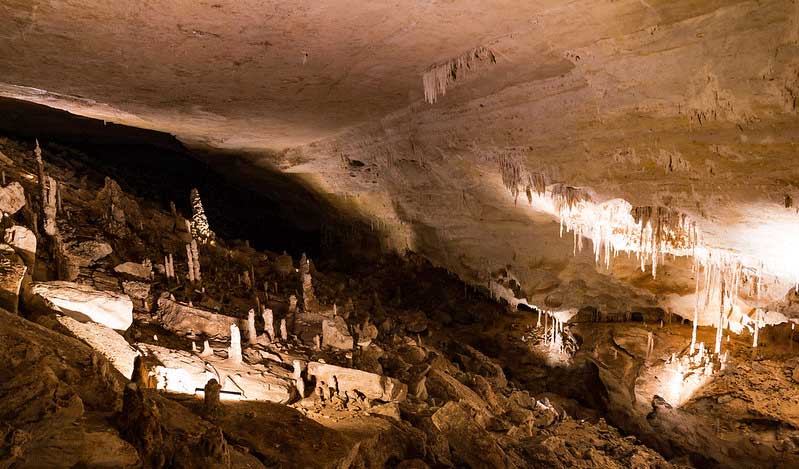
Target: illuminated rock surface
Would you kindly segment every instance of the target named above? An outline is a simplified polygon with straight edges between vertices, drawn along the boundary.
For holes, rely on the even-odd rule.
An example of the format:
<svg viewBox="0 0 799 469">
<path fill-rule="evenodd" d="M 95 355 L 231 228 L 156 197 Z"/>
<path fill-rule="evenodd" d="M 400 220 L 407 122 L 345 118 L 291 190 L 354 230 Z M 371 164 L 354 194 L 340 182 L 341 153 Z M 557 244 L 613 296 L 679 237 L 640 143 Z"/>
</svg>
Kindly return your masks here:
<svg viewBox="0 0 799 469">
<path fill-rule="evenodd" d="M 10 2 L 0 8 L 0 198 L 5 236 L 2 306 L 26 319 L 6 317 L 0 331 L 18 344 L 3 350 L 12 366 L 0 389 L 7 425 L 0 429 L 0 465 L 40 467 L 56 462 L 47 440 L 84 414 L 62 463 L 81 466 L 483 467 L 796 467 L 799 449 L 795 323 L 799 321 L 798 197 L 799 4 L 795 1 L 509 1 L 415 2 L 404 5 L 342 0 L 331 2 L 217 2 L 186 5 L 157 0 L 142 8 L 124 3 L 82 1 Z M 55 399 L 56 405 L 42 407 L 20 390 Z M 89 345 L 66 353 L 66 334 Z"/>
</svg>

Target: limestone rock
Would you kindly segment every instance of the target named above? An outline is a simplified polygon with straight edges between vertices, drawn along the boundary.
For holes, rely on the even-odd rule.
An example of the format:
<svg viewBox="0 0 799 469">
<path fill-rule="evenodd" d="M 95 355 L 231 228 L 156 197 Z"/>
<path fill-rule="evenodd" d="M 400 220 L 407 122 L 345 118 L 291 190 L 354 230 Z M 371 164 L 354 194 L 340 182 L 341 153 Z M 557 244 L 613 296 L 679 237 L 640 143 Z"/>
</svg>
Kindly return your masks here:
<svg viewBox="0 0 799 469">
<path fill-rule="evenodd" d="M 238 322 L 236 318 L 214 313 L 197 308 L 184 305 L 170 299 L 169 295 L 165 293 L 158 300 L 158 308 L 157 312 L 161 325 L 166 329 L 180 335 L 185 335 L 191 333 L 202 334 L 212 339 L 225 340 L 230 339 L 230 327 Z"/>
<path fill-rule="evenodd" d="M 331 319 L 323 319 L 322 324 L 322 346 L 333 348 L 339 350 L 351 350 L 353 347 L 353 337 L 350 335 L 347 323 L 342 317 L 338 316 Z"/>
<path fill-rule="evenodd" d="M 0 211 L 12 215 L 19 211 L 26 204 L 24 190 L 21 184 L 15 181 L 4 187 L 0 187 Z"/>
<path fill-rule="evenodd" d="M 462 401 L 468 404 L 475 409 L 483 412 L 487 412 L 487 405 L 483 399 L 475 392 L 452 376 L 440 369 L 433 368 L 428 372 L 426 385 L 429 395 L 446 401 Z"/>
<path fill-rule="evenodd" d="M 432 416 L 433 423 L 446 437 L 450 445 L 464 462 L 470 467 L 476 468 L 481 467 L 490 468 L 510 467 L 507 456 L 492 435 L 477 423 L 474 415 L 475 411 L 468 404 L 460 402 L 448 402 Z"/>
<path fill-rule="evenodd" d="M 0 244 L 0 307 L 17 314 L 18 308 L 20 291 L 27 268 L 20 257 L 11 246 Z"/>
<path fill-rule="evenodd" d="M 74 281 L 80 273 L 80 268 L 89 266 L 112 253 L 114 251 L 109 244 L 102 241 L 90 240 L 81 242 L 77 241 L 68 242 L 61 245 L 61 253 L 64 277 L 67 281 Z"/>
<path fill-rule="evenodd" d="M 127 295 L 118 293 L 96 290 L 88 286 L 64 281 L 45 282 L 33 283 L 24 291 L 24 301 L 28 307 L 41 312 L 55 312 L 69 316 L 80 321 L 90 320 L 118 330 L 125 330 L 131 325 L 133 304 Z"/>
<path fill-rule="evenodd" d="M 150 279 L 152 276 L 152 267 L 141 263 L 131 262 L 125 262 L 114 267 L 114 271 L 121 274 L 125 274 L 140 278 L 141 279 Z"/>
<path fill-rule="evenodd" d="M 36 251 L 37 247 L 37 240 L 35 234 L 29 229 L 23 226 L 16 225 L 6 229 L 4 238 L 6 243 L 13 247 L 16 252 L 22 259 L 29 270 L 32 270 L 35 264 Z"/>
<path fill-rule="evenodd" d="M 134 303 L 134 307 L 138 309 L 147 310 L 149 305 L 149 301 L 151 286 L 149 283 L 134 281 L 123 281 L 122 284 L 123 291 L 129 296 Z"/>
<path fill-rule="evenodd" d="M 243 399 L 281 403 L 290 402 L 295 385 L 290 372 L 286 371 L 279 374 L 272 368 L 267 368 L 261 365 L 250 365 L 245 362 L 237 363 L 215 355 L 203 356 L 184 351 L 146 344 L 136 345 L 145 352 L 154 356 L 162 363 L 154 368 L 158 389 L 194 395 L 197 390 L 203 390 L 210 379 L 216 379 L 221 386 L 222 394 L 235 395 L 240 394 Z"/>
<path fill-rule="evenodd" d="M 83 323 L 67 316 L 60 316 L 56 319 L 74 335 L 88 344 L 109 360 L 114 367 L 126 378 L 131 378 L 133 374 L 134 362 L 139 353 L 130 346 L 123 336 L 114 330 L 101 324 L 89 322 Z"/>
<path fill-rule="evenodd" d="M 404 401 L 407 395 L 407 385 L 393 378 L 354 369 L 316 362 L 310 362 L 307 366 L 307 373 L 309 377 L 314 377 L 317 383 L 323 382 L 328 383 L 337 382 L 339 393 L 358 391 L 368 398 L 374 400 L 387 401 Z"/>
</svg>

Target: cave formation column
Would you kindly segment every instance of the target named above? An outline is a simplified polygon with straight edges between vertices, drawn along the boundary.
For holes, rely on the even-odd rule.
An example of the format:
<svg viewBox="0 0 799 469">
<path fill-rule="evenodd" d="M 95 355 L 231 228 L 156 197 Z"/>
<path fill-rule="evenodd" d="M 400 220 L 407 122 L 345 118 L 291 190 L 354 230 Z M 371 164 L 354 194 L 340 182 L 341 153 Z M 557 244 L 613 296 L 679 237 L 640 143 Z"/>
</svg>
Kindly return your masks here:
<svg viewBox="0 0 799 469">
<path fill-rule="evenodd" d="M 755 321 L 753 343 L 753 348 L 757 348 L 758 346 L 759 333 L 760 325 L 760 315 L 761 313 L 759 308 L 757 308 L 755 312 Z"/>
<path fill-rule="evenodd" d="M 715 354 L 719 354 L 721 349 L 721 344 L 723 332 L 724 311 L 725 297 L 724 299 L 725 291 L 725 283 L 723 278 L 721 281 L 720 296 L 719 319 L 718 317 L 716 336 L 714 351 Z"/>
</svg>

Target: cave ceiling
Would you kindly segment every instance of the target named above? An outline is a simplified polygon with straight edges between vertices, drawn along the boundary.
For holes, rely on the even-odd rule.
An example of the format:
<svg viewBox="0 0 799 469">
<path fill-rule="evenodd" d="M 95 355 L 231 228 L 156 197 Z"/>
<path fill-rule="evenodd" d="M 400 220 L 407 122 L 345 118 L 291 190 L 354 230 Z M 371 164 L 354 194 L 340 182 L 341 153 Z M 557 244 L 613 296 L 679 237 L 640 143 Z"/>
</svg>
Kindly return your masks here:
<svg viewBox="0 0 799 469">
<path fill-rule="evenodd" d="M 760 306 L 798 317 L 785 293 L 799 278 L 799 168 L 799 2 L 787 0 L 449 1 L 163 1 L 129 2 L 1 0 L 0 5 L 0 96 L 35 102 L 90 117 L 172 133 L 187 145 L 241 151 L 252 164 L 298 174 L 336 203 L 367 216 L 386 248 L 413 249 L 475 284 L 551 309 L 591 306 L 612 311 L 661 306 L 690 319 L 695 305 L 696 258 L 746 277 L 735 301 L 743 315 Z M 435 81 L 435 70 L 445 70 L 446 89 L 435 90 L 435 104 L 426 99 L 423 75 Z M 663 220 L 664 236 L 634 232 L 644 213 L 645 220 Z M 638 239 L 632 254 L 611 252 Z M 646 255 L 645 238 L 657 243 L 655 256 Z M 528 182 L 542 180 L 547 189 L 538 193 Z M 701 322 L 712 323 L 713 314 L 702 311 Z"/>
</svg>

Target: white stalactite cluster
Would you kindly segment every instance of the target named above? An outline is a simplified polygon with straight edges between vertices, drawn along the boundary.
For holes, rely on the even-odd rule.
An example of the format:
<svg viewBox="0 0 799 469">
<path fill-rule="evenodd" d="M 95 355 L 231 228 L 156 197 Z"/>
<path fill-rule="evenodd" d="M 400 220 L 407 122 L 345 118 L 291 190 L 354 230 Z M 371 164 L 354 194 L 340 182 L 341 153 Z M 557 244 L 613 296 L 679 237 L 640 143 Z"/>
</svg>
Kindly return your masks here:
<svg viewBox="0 0 799 469">
<path fill-rule="evenodd" d="M 452 85 L 455 81 L 461 78 L 469 71 L 475 70 L 480 62 L 496 63 L 496 57 L 493 51 L 486 47 L 481 46 L 470 50 L 458 56 L 447 61 L 430 67 L 422 73 L 422 77 L 425 99 L 428 103 L 433 104 L 436 102 L 439 95 L 444 96 L 448 87 Z"/>
<path fill-rule="evenodd" d="M 190 229 L 193 239 L 198 240 L 202 243 L 214 242 L 215 238 L 215 234 L 210 228 L 200 197 L 199 192 L 196 188 L 192 188 L 190 195 L 190 200 L 192 208 L 192 221 L 191 219 Z"/>
</svg>

